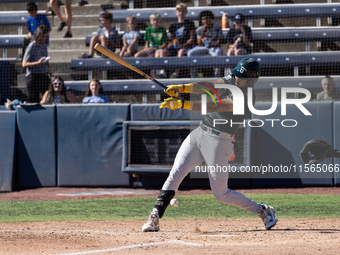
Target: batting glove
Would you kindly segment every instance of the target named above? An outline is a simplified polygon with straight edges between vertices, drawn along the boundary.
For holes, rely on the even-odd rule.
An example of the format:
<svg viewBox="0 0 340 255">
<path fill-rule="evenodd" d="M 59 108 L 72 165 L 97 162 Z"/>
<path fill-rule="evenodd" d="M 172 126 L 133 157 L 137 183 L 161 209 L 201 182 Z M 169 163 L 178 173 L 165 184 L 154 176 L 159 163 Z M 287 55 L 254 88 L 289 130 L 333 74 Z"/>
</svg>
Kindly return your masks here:
<svg viewBox="0 0 340 255">
<path fill-rule="evenodd" d="M 170 85 L 164 90 L 166 94 L 167 94 L 172 97 L 175 97 L 177 92 L 180 93 L 191 93 L 193 89 L 193 84 L 191 83 L 187 84 L 175 85 Z"/>
<path fill-rule="evenodd" d="M 193 102 L 189 101 L 180 100 L 176 98 L 170 97 L 172 98 L 169 98 L 165 99 L 163 103 L 161 104 L 160 108 L 168 108 L 172 110 L 176 110 L 180 108 L 189 109 L 187 110 L 192 110 L 193 104 Z"/>
</svg>

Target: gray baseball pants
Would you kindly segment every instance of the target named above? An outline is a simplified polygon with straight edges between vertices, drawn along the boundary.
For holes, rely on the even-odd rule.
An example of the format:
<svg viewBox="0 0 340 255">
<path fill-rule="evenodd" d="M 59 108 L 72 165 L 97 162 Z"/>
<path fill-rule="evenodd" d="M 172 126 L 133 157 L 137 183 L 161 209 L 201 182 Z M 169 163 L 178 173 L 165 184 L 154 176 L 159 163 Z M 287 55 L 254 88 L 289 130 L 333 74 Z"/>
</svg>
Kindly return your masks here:
<svg viewBox="0 0 340 255">
<path fill-rule="evenodd" d="M 197 166 L 200 166 L 204 160 L 207 166 L 215 166 L 215 170 L 219 168 L 217 167 L 228 166 L 228 159 L 233 155 L 233 138 L 230 134 L 221 132 L 218 136 L 210 127 L 205 127 L 206 131 L 204 131 L 200 126 L 193 130 L 190 134 L 183 142 L 177 154 L 172 168 L 167 179 L 162 188 L 162 190 L 172 190 L 177 191 L 180 184 L 188 173 Z M 261 204 L 257 203 L 238 192 L 228 189 L 228 179 L 229 173 L 221 171 L 209 171 L 209 179 L 212 192 L 219 202 L 229 204 L 250 212 L 256 214 L 262 209 Z"/>
</svg>

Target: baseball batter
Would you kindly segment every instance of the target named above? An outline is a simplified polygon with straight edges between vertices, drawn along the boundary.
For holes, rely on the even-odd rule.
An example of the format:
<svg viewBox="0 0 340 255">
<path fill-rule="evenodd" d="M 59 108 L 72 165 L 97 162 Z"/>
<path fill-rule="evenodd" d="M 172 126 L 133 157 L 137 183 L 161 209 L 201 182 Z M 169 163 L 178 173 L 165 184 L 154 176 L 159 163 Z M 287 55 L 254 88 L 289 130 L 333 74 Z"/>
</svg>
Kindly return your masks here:
<svg viewBox="0 0 340 255">
<path fill-rule="evenodd" d="M 228 120 L 228 122 L 241 123 L 249 116 L 250 112 L 247 106 L 247 87 L 253 88 L 259 77 L 261 70 L 259 63 L 251 58 L 245 58 L 240 61 L 232 71 L 232 75 L 210 82 L 204 81 L 181 85 L 169 85 L 165 91 L 170 97 L 161 104 L 160 108 L 168 108 L 172 110 L 183 108 L 194 111 L 201 111 L 201 101 L 186 101 L 175 98 L 176 93 L 191 93 L 202 94 L 208 91 L 212 94 L 216 92 L 221 103 L 216 104 L 211 101 L 207 101 L 207 114 L 203 119 L 199 126 L 191 132 L 189 136 L 184 140 L 177 154 L 172 168 L 167 179 L 159 193 L 156 203 L 147 221 L 142 227 L 143 232 L 155 231 L 159 231 L 159 220 L 163 215 L 166 209 L 182 181 L 189 172 L 204 161 L 208 167 L 215 167 L 228 166 L 228 159 L 232 156 L 234 148 L 234 143 L 233 134 L 235 134 L 239 125 L 225 125 L 227 124 L 214 125 L 214 120 L 219 119 Z M 220 202 L 236 206 L 246 211 L 259 215 L 268 231 L 277 223 L 273 207 L 253 201 L 242 194 L 228 188 L 228 172 L 209 171 L 209 178 L 211 189 L 216 199 Z M 245 106 L 244 115 L 233 115 L 233 96 L 229 89 L 217 89 L 215 84 L 228 84 L 235 85 L 243 91 Z"/>
</svg>

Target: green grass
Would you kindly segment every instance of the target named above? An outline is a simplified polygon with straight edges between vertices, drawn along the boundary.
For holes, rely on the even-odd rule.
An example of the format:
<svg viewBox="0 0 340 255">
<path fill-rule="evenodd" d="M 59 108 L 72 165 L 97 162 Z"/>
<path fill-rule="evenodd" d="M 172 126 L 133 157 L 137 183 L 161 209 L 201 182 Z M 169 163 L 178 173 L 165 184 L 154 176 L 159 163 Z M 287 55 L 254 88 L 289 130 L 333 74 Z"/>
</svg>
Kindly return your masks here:
<svg viewBox="0 0 340 255">
<path fill-rule="evenodd" d="M 156 197 L 132 197 L 128 198 L 89 199 L 81 200 L 49 201 L 0 201 L 0 222 L 48 221 L 67 221 L 80 220 L 84 221 L 103 220 L 145 220 L 154 205 Z M 286 194 L 245 194 L 250 198 L 258 202 L 263 202 L 269 204 L 274 207 L 278 218 L 339 218 L 340 214 L 339 210 L 340 196 L 334 195 L 308 195 Z M 229 205 L 223 204 L 216 201 L 213 195 L 196 195 L 192 196 L 178 196 L 179 206 L 176 208 L 169 206 L 163 219 L 186 219 L 241 218 L 252 218 L 258 216 Z"/>
</svg>

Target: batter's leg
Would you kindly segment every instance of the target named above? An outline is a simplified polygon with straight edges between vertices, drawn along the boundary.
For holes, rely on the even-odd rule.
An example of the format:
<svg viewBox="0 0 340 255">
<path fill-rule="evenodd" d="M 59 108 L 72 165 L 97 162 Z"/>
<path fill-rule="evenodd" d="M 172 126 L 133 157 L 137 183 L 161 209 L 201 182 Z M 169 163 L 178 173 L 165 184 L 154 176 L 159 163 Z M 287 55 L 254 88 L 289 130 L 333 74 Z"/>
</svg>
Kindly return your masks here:
<svg viewBox="0 0 340 255">
<path fill-rule="evenodd" d="M 199 166 L 203 161 L 203 158 L 199 149 L 198 148 L 199 136 L 198 129 L 195 129 L 183 142 L 177 154 L 171 171 L 170 172 L 168 177 L 159 193 L 157 200 L 154 206 L 153 210 L 150 214 L 148 220 L 142 227 L 143 232 L 159 231 L 159 220 L 163 215 L 172 198 L 173 198 L 180 184 L 188 173 L 197 165 Z"/>
<path fill-rule="evenodd" d="M 208 168 L 210 167 L 209 178 L 211 188 L 214 195 L 216 199 L 220 202 L 236 206 L 244 210 L 257 214 L 262 209 L 261 204 L 257 203 L 238 192 L 228 189 L 228 179 L 229 175 L 228 168 L 228 159 L 232 156 L 233 150 L 233 142 L 234 140 L 232 136 L 222 133 L 218 136 L 213 136 L 215 135 L 204 133 L 202 141 L 202 146 L 201 150 Z"/>
</svg>

